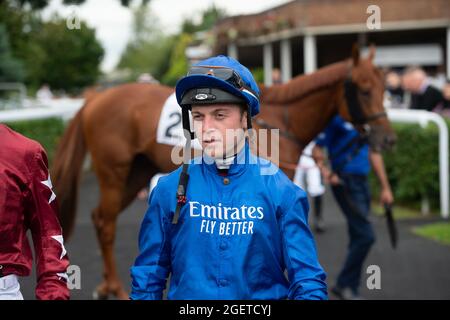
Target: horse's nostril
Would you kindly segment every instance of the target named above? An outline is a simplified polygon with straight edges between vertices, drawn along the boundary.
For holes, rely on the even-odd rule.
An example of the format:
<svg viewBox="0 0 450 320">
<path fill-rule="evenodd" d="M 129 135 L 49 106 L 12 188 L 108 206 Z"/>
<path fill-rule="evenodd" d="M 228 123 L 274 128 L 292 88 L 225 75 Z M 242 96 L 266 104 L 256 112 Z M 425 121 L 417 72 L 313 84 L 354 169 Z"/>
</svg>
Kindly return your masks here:
<svg viewBox="0 0 450 320">
<path fill-rule="evenodd" d="M 396 136 L 390 135 L 392 136 L 387 136 L 385 137 L 385 141 L 386 145 L 388 145 L 390 147 L 394 146 L 396 144 L 396 140 L 397 140 Z"/>
<path fill-rule="evenodd" d="M 392 136 L 391 139 L 391 143 L 395 144 L 397 141 L 397 137 L 396 136 Z"/>
</svg>

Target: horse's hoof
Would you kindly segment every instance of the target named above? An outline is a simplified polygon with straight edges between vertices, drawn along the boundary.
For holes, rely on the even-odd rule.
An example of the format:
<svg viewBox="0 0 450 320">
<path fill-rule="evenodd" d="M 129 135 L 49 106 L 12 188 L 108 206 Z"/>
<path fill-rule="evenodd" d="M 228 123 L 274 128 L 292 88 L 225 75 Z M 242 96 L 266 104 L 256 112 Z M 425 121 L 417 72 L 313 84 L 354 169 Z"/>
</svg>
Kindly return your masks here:
<svg viewBox="0 0 450 320">
<path fill-rule="evenodd" d="M 108 294 L 99 293 L 99 291 L 98 290 L 94 290 L 92 296 L 93 294 L 93 299 L 96 300 L 108 300 L 109 297 Z"/>
<path fill-rule="evenodd" d="M 119 292 L 117 295 L 116 293 L 117 299 L 122 300 L 129 300 L 130 298 L 128 293 L 124 291 Z"/>
</svg>

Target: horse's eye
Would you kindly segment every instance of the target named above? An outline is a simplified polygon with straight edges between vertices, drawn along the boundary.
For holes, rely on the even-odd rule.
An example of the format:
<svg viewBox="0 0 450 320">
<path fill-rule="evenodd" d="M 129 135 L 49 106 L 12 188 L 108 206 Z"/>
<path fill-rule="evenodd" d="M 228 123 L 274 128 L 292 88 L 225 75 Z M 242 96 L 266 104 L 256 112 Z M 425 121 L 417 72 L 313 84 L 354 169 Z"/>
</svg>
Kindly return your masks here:
<svg viewBox="0 0 450 320">
<path fill-rule="evenodd" d="M 370 90 L 360 90 L 360 94 L 365 97 L 371 96 L 370 95 Z"/>
</svg>

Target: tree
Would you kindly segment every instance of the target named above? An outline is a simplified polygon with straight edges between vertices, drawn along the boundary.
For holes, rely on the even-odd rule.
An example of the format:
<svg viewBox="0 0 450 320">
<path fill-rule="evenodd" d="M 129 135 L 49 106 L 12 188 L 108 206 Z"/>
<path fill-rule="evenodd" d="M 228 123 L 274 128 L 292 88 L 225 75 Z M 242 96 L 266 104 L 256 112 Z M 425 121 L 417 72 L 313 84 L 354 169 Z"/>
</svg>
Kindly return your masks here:
<svg viewBox="0 0 450 320">
<path fill-rule="evenodd" d="M 202 13 L 202 17 L 200 23 L 196 24 L 192 22 L 192 20 L 188 19 L 183 22 L 181 33 L 177 38 L 176 46 L 174 48 L 170 60 L 170 68 L 164 76 L 163 79 L 163 83 L 174 86 L 178 79 L 186 74 L 189 67 L 189 62 L 185 53 L 187 48 L 193 41 L 195 37 L 194 34 L 198 32 L 210 30 L 220 18 L 224 18 L 226 15 L 225 10 L 217 8 L 214 4 Z M 204 43 L 208 41 L 207 39 L 202 39 Z"/>
<path fill-rule="evenodd" d="M 172 36 L 165 35 L 161 30 L 157 20 L 151 13 L 148 7 L 144 4 L 133 10 L 133 36 L 123 53 L 118 66 L 119 69 L 128 69 L 132 71 L 132 79 L 128 80 L 135 80 L 140 73 L 149 72 L 163 83 L 169 85 L 174 85 L 179 77 L 183 76 L 186 72 L 189 64 L 185 55 L 185 50 L 192 40 L 195 32 L 212 29 L 217 20 L 225 16 L 225 11 L 214 6 L 214 5 L 204 11 L 201 15 L 201 21 L 197 24 L 188 19 L 183 22 L 181 31 L 178 35 Z"/>
<path fill-rule="evenodd" d="M 214 4 L 207 9 L 202 13 L 201 22 L 198 24 L 194 23 L 192 19 L 185 19 L 182 24 L 181 33 L 185 33 L 192 34 L 196 32 L 208 30 L 212 28 L 218 20 L 222 19 L 222 18 L 226 17 L 226 12 L 224 9 L 218 8 Z"/>
<path fill-rule="evenodd" d="M 40 34 L 36 34 L 36 43 L 40 49 L 46 54 L 41 57 L 41 69 L 36 76 L 37 83 L 48 83 L 52 89 L 61 89 L 72 92 L 94 83 L 97 79 L 100 73 L 100 64 L 104 53 L 103 49 L 95 36 L 95 30 L 90 28 L 83 22 L 81 22 L 81 28 L 71 30 L 67 28 L 65 20 L 54 16 L 53 21 L 43 24 Z"/>
<path fill-rule="evenodd" d="M 177 41 L 171 56 L 170 59 L 170 67 L 167 72 L 164 76 L 162 82 L 170 86 L 174 86 L 179 78 L 187 73 L 189 66 L 189 64 L 185 54 L 185 51 L 187 47 L 192 40 L 192 36 L 186 33 L 184 33 L 177 37 Z"/>
<path fill-rule="evenodd" d="M 147 5 L 144 4 L 133 8 L 133 34 L 124 51 L 118 64 L 117 68 L 131 70 L 131 78 L 126 80 L 134 81 L 142 73 L 151 73 L 156 79 L 160 80 L 169 67 L 170 56 L 175 41 L 175 37 L 166 35 L 162 32 L 157 19 L 151 12 Z"/>
<path fill-rule="evenodd" d="M 42 22 L 38 14 L 30 10 L 16 10 L 4 3 L 0 5 L 0 21 L 3 21 L 9 38 L 12 55 L 18 60 L 23 67 L 23 75 L 22 79 L 29 87 L 33 88 L 39 85 L 40 74 L 44 72 L 42 68 L 42 64 L 46 54 L 42 47 L 37 43 L 35 35 L 40 33 L 42 29 Z"/>
<path fill-rule="evenodd" d="M 0 24 L 0 82 L 19 82 L 23 81 L 24 75 L 23 65 L 14 57 L 13 57 L 5 27 Z"/>
</svg>

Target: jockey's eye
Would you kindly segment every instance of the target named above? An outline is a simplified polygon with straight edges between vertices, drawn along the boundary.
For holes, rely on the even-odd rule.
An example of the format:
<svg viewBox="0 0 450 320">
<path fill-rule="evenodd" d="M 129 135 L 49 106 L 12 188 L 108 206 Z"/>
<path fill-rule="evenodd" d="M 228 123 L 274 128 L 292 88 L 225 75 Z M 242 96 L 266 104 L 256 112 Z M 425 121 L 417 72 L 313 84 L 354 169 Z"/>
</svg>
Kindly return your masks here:
<svg viewBox="0 0 450 320">
<path fill-rule="evenodd" d="M 203 119 L 203 115 L 199 114 L 193 114 L 193 120 L 196 121 L 202 121 Z"/>
<path fill-rule="evenodd" d="M 227 116 L 223 113 L 217 113 L 216 115 L 216 119 L 223 119 Z"/>
</svg>

